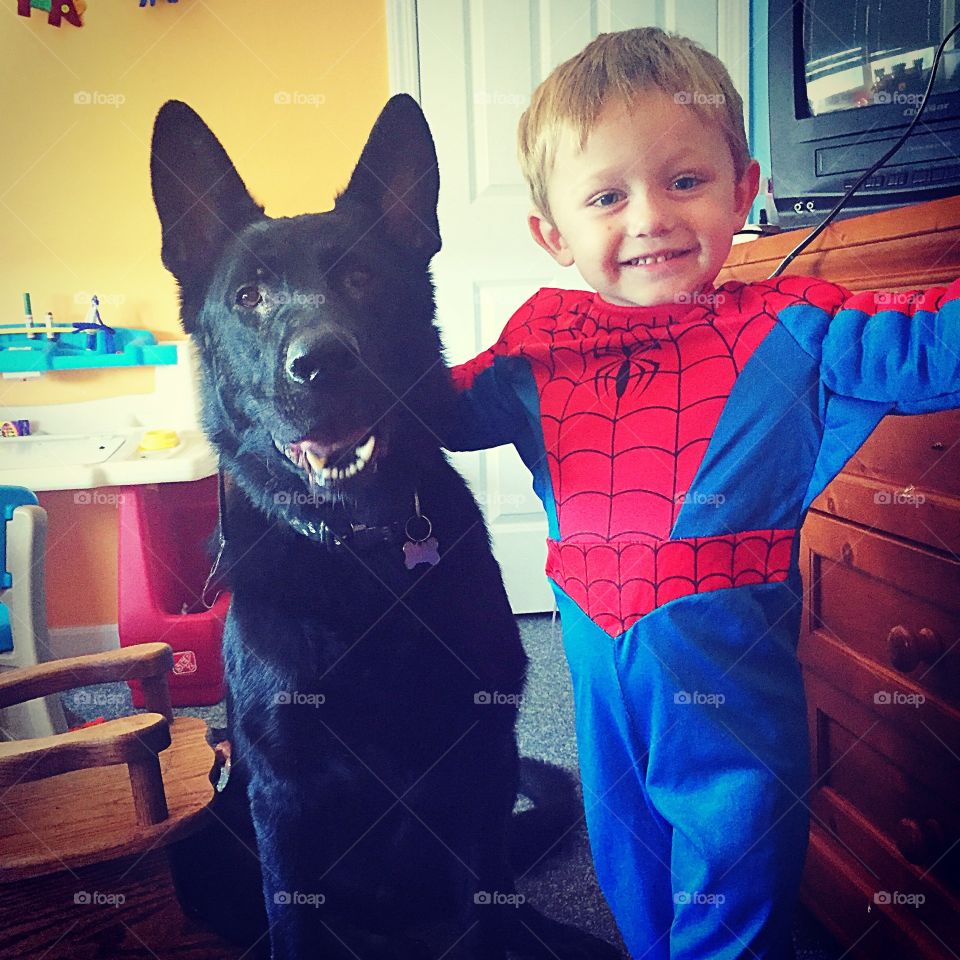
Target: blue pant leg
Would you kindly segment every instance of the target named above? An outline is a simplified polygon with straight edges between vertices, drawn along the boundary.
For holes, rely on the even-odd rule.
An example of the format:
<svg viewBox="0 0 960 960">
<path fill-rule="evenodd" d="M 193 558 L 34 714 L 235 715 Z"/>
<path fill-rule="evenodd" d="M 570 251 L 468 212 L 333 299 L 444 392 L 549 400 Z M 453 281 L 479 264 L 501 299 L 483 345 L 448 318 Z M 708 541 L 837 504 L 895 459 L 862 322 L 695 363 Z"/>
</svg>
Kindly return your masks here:
<svg viewBox="0 0 960 960">
<path fill-rule="evenodd" d="M 597 878 L 633 960 L 668 960 L 670 931 L 673 918 L 672 886 L 670 874 L 671 828 L 652 806 L 643 786 L 647 762 L 646 749 L 637 739 L 625 711 L 616 670 L 613 639 L 593 623 L 563 591 L 554 585 L 562 620 L 564 645 L 573 683 L 577 739 L 587 827 Z"/>
<path fill-rule="evenodd" d="M 620 638 L 618 670 L 633 721 L 650 739 L 645 787 L 657 811 L 673 827 L 671 864 L 674 887 L 675 917 L 670 938 L 671 960 L 732 960 L 737 957 L 779 960 L 792 956 L 791 934 L 808 835 L 809 755 L 803 687 L 795 652 L 798 604 L 793 585 L 777 583 L 727 589 L 681 598 L 651 613 Z"/>
</svg>

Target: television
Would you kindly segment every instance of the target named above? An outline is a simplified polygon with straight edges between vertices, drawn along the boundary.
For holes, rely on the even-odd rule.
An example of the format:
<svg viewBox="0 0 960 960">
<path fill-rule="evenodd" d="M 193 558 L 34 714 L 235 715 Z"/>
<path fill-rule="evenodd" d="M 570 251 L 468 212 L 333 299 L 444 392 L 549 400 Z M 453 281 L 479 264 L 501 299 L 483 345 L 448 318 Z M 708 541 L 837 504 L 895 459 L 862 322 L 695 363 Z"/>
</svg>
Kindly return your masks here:
<svg viewBox="0 0 960 960">
<path fill-rule="evenodd" d="M 770 160 L 773 201 L 783 230 L 811 226 L 820 222 L 858 178 L 896 142 L 913 119 L 926 88 L 937 47 L 960 17 L 960 0 L 765 0 L 768 5 L 768 75 Z M 855 192 L 837 217 L 842 218 L 960 193 L 960 32 L 951 37 L 937 68 L 937 76 L 923 115 L 899 150 Z"/>
</svg>

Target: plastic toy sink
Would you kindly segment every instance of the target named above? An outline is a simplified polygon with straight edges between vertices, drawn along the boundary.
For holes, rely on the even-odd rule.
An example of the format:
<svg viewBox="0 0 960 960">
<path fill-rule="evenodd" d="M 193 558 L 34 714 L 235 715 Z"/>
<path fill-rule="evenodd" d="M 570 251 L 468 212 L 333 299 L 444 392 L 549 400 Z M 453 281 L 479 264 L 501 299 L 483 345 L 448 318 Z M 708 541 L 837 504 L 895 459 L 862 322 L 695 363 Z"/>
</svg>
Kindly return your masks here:
<svg viewBox="0 0 960 960">
<path fill-rule="evenodd" d="M 188 344 L 179 343 L 180 358 L 176 364 L 157 368 L 155 393 L 126 396 L 63 405 L 0 407 L 0 420 L 29 419 L 33 436 L 0 438 L 0 485 L 22 486 L 35 491 L 82 489 L 106 486 L 194 481 L 217 472 L 217 459 L 197 425 L 193 373 Z"/>
<path fill-rule="evenodd" d="M 94 487 L 150 483 L 179 482 L 203 478 L 216 472 L 216 458 L 200 431 L 187 429 L 176 431 L 174 445 L 156 450 L 143 450 L 144 440 L 149 431 L 140 427 L 98 435 L 39 435 L 21 438 L 4 438 L 0 443 L 0 484 L 26 487 L 35 491 L 62 489 L 85 489 Z"/>
</svg>

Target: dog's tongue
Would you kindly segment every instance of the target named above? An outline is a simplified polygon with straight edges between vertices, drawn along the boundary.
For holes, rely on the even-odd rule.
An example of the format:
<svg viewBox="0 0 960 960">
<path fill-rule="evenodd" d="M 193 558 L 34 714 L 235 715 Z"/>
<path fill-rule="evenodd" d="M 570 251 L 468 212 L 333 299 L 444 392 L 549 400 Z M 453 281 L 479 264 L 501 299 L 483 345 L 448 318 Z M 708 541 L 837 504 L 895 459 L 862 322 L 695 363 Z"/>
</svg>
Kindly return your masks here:
<svg viewBox="0 0 960 960">
<path fill-rule="evenodd" d="M 348 439 L 330 443 L 308 438 L 289 445 L 289 456 L 296 462 L 299 455 L 305 458 L 310 464 L 313 470 L 318 473 L 326 467 L 330 461 L 347 453 L 352 454 L 357 444 L 364 439 L 366 433 L 361 433 Z M 372 448 L 372 442 L 367 444 Z"/>
</svg>

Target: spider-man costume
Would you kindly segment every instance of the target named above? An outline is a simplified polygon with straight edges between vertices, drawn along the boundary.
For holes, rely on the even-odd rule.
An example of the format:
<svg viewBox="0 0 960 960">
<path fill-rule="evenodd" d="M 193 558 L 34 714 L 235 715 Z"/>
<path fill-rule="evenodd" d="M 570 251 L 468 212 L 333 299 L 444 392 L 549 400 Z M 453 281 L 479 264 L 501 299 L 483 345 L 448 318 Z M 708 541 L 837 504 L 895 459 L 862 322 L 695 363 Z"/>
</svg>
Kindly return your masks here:
<svg viewBox="0 0 960 960">
<path fill-rule="evenodd" d="M 960 281 L 922 293 L 856 294 L 816 278 L 784 277 L 771 281 L 706 288 L 686 303 L 651 307 L 614 307 L 590 292 L 542 289 L 514 313 L 494 347 L 452 371 L 461 394 L 458 423 L 446 445 L 458 451 L 514 443 L 529 469 L 549 522 L 547 572 L 561 612 L 565 649 L 573 679 L 577 734 L 587 822 L 597 875 L 632 957 L 648 960 L 791 956 L 791 928 L 807 841 L 808 744 L 803 687 L 796 652 L 802 594 L 797 560 L 799 529 L 810 504 L 887 413 L 923 413 L 960 405 Z"/>
</svg>

